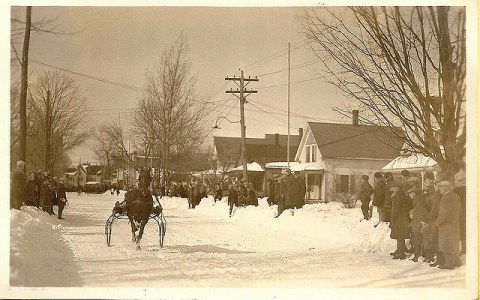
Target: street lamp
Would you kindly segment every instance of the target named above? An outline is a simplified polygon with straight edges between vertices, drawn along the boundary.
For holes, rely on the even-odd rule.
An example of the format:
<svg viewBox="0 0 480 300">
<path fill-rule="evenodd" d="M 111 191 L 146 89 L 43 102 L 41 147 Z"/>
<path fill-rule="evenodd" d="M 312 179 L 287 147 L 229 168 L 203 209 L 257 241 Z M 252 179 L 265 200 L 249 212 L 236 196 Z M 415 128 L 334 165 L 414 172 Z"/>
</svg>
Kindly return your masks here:
<svg viewBox="0 0 480 300">
<path fill-rule="evenodd" d="M 240 123 L 240 119 L 239 121 L 231 121 L 227 118 L 222 116 L 220 117 L 218 117 L 215 122 L 215 125 L 211 128 L 216 129 L 221 129 L 218 124 L 218 122 L 220 119 L 224 119 L 231 123 Z"/>
</svg>

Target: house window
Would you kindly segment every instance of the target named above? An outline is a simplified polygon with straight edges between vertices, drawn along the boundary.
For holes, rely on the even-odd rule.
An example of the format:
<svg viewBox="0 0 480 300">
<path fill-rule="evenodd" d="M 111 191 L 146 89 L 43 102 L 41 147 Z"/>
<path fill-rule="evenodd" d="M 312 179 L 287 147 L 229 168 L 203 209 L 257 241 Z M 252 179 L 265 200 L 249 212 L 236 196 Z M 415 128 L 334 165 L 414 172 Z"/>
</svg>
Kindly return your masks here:
<svg viewBox="0 0 480 300">
<path fill-rule="evenodd" d="M 312 162 L 316 162 L 316 145 L 308 145 L 310 146 L 306 146 L 305 156 L 305 160 L 307 163 Z"/>
<path fill-rule="evenodd" d="M 335 175 L 336 191 L 336 192 L 340 192 L 349 193 L 350 191 L 350 176 L 348 175 Z"/>
<path fill-rule="evenodd" d="M 311 148 L 311 154 L 312 158 L 311 160 L 312 162 L 316 162 L 316 145 L 312 145 Z"/>
<path fill-rule="evenodd" d="M 310 146 L 306 146 L 306 159 L 305 159 L 307 163 L 310 162 Z"/>
</svg>

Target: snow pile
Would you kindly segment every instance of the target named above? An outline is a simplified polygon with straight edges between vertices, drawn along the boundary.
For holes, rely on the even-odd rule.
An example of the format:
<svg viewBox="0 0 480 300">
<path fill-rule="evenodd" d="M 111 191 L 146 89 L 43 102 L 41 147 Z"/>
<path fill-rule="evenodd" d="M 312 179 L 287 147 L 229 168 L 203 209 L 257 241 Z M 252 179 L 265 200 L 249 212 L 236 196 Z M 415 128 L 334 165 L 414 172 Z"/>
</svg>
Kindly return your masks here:
<svg viewBox="0 0 480 300">
<path fill-rule="evenodd" d="M 78 270 L 75 265 L 73 253 L 61 236 L 59 220 L 38 209 L 30 207 L 23 207 L 21 211 L 15 210 L 10 210 L 10 222 L 11 226 L 10 235 L 11 248 L 10 257 L 10 286 L 78 286 L 80 283 L 80 278 L 78 274 Z"/>
<path fill-rule="evenodd" d="M 259 200 L 259 207 L 251 206 L 236 208 L 232 217 L 228 216 L 228 206 L 225 196 L 220 202 L 214 203 L 212 196 L 203 200 L 191 213 L 201 215 L 210 219 L 239 223 L 238 226 L 258 228 L 269 232 L 284 232 L 286 238 L 300 244 L 299 247 L 310 249 L 323 249 L 344 248 L 341 250 L 368 252 L 390 252 L 395 249 L 395 241 L 390 238 L 390 231 L 388 224 L 382 223 L 375 229 L 378 219 L 376 215 L 369 221 L 361 221 L 362 214 L 359 208 L 347 209 L 340 203 L 336 202 L 305 205 L 302 209 L 294 211 L 294 217 L 289 210 L 284 211 L 279 218 L 274 218 L 277 211 L 277 205 L 269 206 L 265 198 Z M 163 197 L 161 202 L 168 217 L 168 209 L 178 209 L 188 205 L 186 199 Z"/>
</svg>

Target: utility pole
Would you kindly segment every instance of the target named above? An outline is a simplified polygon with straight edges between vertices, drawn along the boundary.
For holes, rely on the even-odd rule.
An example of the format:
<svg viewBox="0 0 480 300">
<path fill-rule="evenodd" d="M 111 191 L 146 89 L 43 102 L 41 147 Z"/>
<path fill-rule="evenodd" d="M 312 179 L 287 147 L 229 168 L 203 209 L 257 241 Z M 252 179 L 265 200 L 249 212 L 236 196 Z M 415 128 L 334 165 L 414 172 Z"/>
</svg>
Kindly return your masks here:
<svg viewBox="0 0 480 300">
<path fill-rule="evenodd" d="M 287 168 L 290 169 L 290 41 L 288 44 L 288 101 L 287 99 L 288 104 L 287 125 L 287 151 Z"/>
<path fill-rule="evenodd" d="M 256 78 L 244 78 L 243 70 L 241 70 L 241 78 L 233 77 L 234 78 L 228 77 L 224 79 L 234 81 L 238 86 L 239 84 L 239 89 L 235 90 L 227 90 L 226 93 L 230 93 L 235 95 L 239 94 L 240 106 L 240 113 L 241 121 L 240 119 L 241 129 L 241 148 L 242 154 L 241 154 L 243 169 L 243 179 L 245 179 L 248 184 L 247 168 L 246 151 L 246 131 L 244 111 L 244 106 L 246 101 L 245 98 L 246 98 L 245 94 L 247 93 L 247 96 L 253 93 L 258 93 L 254 90 L 246 90 L 245 87 L 252 81 L 260 81 Z M 244 83 L 247 82 L 247 84 Z"/>
</svg>

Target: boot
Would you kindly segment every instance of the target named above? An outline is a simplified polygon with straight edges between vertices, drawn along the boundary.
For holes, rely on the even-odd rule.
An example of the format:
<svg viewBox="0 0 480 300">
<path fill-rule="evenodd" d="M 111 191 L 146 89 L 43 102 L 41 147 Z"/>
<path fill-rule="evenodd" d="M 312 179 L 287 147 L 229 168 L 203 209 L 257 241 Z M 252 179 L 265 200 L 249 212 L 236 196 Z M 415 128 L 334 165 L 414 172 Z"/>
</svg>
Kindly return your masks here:
<svg viewBox="0 0 480 300">
<path fill-rule="evenodd" d="M 407 258 L 406 257 L 405 253 L 401 252 L 397 252 L 397 254 L 396 254 L 391 258 L 394 259 L 399 259 L 403 260 Z"/>
</svg>

